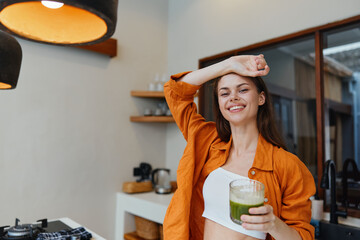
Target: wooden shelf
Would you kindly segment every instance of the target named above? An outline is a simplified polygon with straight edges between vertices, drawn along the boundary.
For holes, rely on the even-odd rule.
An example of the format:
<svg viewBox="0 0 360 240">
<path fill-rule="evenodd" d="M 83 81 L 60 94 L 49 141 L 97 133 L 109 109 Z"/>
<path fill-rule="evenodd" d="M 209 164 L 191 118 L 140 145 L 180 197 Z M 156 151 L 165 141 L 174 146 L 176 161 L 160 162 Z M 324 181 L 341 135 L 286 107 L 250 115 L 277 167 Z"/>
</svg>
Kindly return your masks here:
<svg viewBox="0 0 360 240">
<path fill-rule="evenodd" d="M 131 91 L 131 96 L 136 97 L 153 98 L 164 98 L 165 96 L 164 97 L 164 92 L 160 91 Z"/>
<path fill-rule="evenodd" d="M 175 121 L 172 116 L 130 116 L 130 121 L 133 122 L 151 122 L 166 123 L 170 123 L 175 122 Z M 135 90 L 130 93 L 132 97 L 147 98 L 155 98 L 162 99 L 162 101 L 165 101 L 164 91 L 143 91 Z"/>
<path fill-rule="evenodd" d="M 117 56 L 117 39 L 111 38 L 107 40 L 106 41 L 95 44 L 87 45 L 74 46 L 74 47 L 82 49 L 96 52 L 102 54 L 107 55 L 112 58 L 113 57 Z"/>
<path fill-rule="evenodd" d="M 151 122 L 168 123 L 175 122 L 172 116 L 131 116 L 130 119 L 131 122 Z"/>
</svg>

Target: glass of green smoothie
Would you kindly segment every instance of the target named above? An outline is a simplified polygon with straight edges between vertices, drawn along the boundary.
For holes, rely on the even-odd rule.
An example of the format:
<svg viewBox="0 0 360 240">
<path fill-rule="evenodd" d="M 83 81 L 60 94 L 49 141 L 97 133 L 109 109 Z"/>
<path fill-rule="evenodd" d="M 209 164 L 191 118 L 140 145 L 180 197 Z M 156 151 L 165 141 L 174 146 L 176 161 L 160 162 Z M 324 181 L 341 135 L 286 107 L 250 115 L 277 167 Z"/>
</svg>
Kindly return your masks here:
<svg viewBox="0 0 360 240">
<path fill-rule="evenodd" d="M 241 225 L 242 223 L 241 219 L 241 215 L 245 214 L 249 215 L 249 208 L 258 207 L 264 205 L 264 194 L 265 186 L 260 182 L 255 180 L 247 179 L 239 179 L 233 181 L 229 183 L 230 189 L 230 216 L 233 222 Z"/>
</svg>

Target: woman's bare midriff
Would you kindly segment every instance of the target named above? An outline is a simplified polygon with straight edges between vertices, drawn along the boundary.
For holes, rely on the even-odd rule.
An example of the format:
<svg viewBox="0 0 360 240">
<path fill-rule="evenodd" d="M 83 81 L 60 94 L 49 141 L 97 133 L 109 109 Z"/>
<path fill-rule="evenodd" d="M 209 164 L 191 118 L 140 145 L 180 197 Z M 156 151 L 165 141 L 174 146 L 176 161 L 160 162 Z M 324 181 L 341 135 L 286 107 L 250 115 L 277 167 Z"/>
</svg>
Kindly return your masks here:
<svg viewBox="0 0 360 240">
<path fill-rule="evenodd" d="M 255 240 L 260 240 L 258 239 L 250 236 L 234 231 L 208 219 L 205 219 L 204 236 L 204 240 Z"/>
</svg>

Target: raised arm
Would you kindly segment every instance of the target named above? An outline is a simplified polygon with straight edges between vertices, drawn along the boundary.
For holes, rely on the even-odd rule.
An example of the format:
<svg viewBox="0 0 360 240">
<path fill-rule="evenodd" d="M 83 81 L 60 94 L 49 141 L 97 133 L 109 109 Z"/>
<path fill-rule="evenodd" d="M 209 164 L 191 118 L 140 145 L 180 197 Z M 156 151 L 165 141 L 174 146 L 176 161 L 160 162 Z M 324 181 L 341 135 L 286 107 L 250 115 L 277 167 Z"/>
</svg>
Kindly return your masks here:
<svg viewBox="0 0 360 240">
<path fill-rule="evenodd" d="M 235 73 L 244 76 L 265 76 L 270 70 L 262 54 L 257 56 L 248 55 L 234 56 L 220 62 L 195 71 L 178 74 L 172 76 L 170 81 L 164 85 L 164 92 L 168 105 L 179 128 L 187 141 L 189 134 L 193 133 L 197 130 L 212 127 L 216 128 L 204 122 L 205 120 L 201 115 L 197 113 L 197 109 L 193 99 L 196 92 L 200 87 L 200 86 L 206 82 L 229 73 Z"/>
<path fill-rule="evenodd" d="M 244 76 L 254 77 L 257 76 L 263 76 L 267 75 L 270 69 L 265 60 L 263 55 L 261 54 L 256 56 L 250 55 L 244 55 L 234 56 L 222 61 L 204 68 L 194 71 L 182 77 L 179 81 L 183 81 L 193 85 L 201 85 L 208 81 L 227 74 L 230 73 L 235 73 Z"/>
</svg>

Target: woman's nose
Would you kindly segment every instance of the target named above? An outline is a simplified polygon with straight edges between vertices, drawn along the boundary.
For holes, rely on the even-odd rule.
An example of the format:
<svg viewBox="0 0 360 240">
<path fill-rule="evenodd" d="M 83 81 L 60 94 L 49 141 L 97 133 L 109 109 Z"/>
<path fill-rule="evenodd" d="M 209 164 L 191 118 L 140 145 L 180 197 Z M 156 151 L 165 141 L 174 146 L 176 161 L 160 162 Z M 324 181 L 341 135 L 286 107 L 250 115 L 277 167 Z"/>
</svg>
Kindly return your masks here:
<svg viewBox="0 0 360 240">
<path fill-rule="evenodd" d="M 240 99 L 238 95 L 235 93 L 233 93 L 229 96 L 231 97 L 230 100 L 232 101 L 236 101 Z"/>
</svg>

